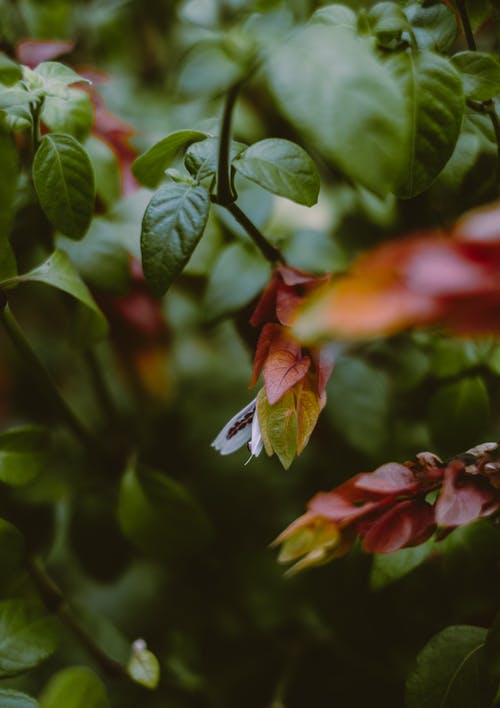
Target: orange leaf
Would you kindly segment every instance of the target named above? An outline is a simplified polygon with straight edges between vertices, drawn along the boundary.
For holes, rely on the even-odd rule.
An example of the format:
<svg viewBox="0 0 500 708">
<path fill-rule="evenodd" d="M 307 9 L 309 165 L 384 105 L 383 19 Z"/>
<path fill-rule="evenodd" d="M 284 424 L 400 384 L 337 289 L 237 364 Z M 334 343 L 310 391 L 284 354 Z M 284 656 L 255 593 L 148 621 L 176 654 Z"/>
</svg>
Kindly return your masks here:
<svg viewBox="0 0 500 708">
<path fill-rule="evenodd" d="M 263 373 L 267 397 L 271 405 L 279 401 L 283 395 L 305 376 L 310 367 L 310 358 L 307 356 L 301 357 L 300 352 L 296 353 L 285 349 L 281 349 L 271 353 L 264 364 Z"/>
</svg>

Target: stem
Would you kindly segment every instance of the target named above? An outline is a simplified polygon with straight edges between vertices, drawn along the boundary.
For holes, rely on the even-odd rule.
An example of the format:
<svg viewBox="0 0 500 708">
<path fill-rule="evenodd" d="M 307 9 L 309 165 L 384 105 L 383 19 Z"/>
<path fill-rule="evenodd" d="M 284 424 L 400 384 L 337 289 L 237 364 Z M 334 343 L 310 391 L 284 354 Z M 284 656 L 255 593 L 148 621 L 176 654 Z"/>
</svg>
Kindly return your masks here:
<svg viewBox="0 0 500 708">
<path fill-rule="evenodd" d="M 41 113 L 43 106 L 44 100 L 43 98 L 36 103 L 32 104 L 32 143 L 33 157 L 38 149 L 41 137 L 40 124 L 40 119 Z"/>
<path fill-rule="evenodd" d="M 497 172 L 500 176 L 500 122 L 495 107 L 494 103 L 492 99 L 491 99 L 483 104 L 490 119 L 495 135 L 497 146 Z"/>
<path fill-rule="evenodd" d="M 27 569 L 46 608 L 49 612 L 57 615 L 60 620 L 74 635 L 82 645 L 96 661 L 103 671 L 110 676 L 131 679 L 125 666 L 106 654 L 98 645 L 93 638 L 79 622 L 77 618 L 70 608 L 61 590 L 39 561 L 32 557 L 27 558 Z"/>
<path fill-rule="evenodd" d="M 222 117 L 218 154 L 217 177 L 217 190 L 213 201 L 228 210 L 249 235 L 266 259 L 274 263 L 278 261 L 285 263 L 285 259 L 279 250 L 267 241 L 265 237 L 250 219 L 236 204 L 237 195 L 232 187 L 231 180 L 230 152 L 232 117 L 237 97 L 241 86 L 241 81 L 232 86 L 227 95 Z"/>
<path fill-rule="evenodd" d="M 278 249 L 270 243 L 267 240 L 260 231 L 247 216 L 237 205 L 236 203 L 225 204 L 225 207 L 245 230 L 266 258 L 273 263 L 279 261 L 285 264 L 285 260 L 279 249 Z"/>
<path fill-rule="evenodd" d="M 497 177 L 500 176 L 500 122 L 496 111 L 494 101 L 491 99 L 480 104 L 483 110 L 488 116 L 491 122 L 495 135 L 497 147 Z M 457 0 L 456 4 L 462 23 L 465 35 L 469 49 L 473 51 L 477 51 L 477 47 L 468 15 L 466 4 L 466 0 Z"/>
<path fill-rule="evenodd" d="M 109 390 L 102 372 L 100 364 L 96 355 L 93 351 L 87 350 L 85 354 L 85 360 L 91 376 L 96 396 L 98 401 L 108 418 L 113 419 L 115 416 L 115 407 Z"/>
<path fill-rule="evenodd" d="M 91 434 L 71 410 L 26 338 L 3 295 L 0 292 L 0 298 L 3 298 L 3 303 L 0 302 L 0 320 L 13 345 L 23 360 L 33 379 L 61 418 L 86 449 L 95 452 L 97 446 Z"/>
<path fill-rule="evenodd" d="M 217 203 L 223 206 L 233 203 L 237 197 L 233 192 L 231 188 L 230 171 L 230 150 L 232 117 L 234 108 L 241 84 L 239 82 L 231 87 L 227 95 L 222 117 L 218 154 L 217 177 Z"/>
<path fill-rule="evenodd" d="M 461 18 L 462 23 L 467 43 L 470 50 L 475 51 L 477 50 L 477 47 L 470 22 L 468 14 L 465 0 L 457 0 L 456 5 Z"/>
</svg>

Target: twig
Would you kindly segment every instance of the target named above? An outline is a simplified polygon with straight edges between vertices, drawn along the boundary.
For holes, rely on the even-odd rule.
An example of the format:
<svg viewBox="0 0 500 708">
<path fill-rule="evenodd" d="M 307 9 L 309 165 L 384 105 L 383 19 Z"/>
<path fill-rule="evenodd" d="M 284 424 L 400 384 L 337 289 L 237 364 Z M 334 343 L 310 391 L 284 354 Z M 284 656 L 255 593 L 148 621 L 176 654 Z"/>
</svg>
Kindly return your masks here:
<svg viewBox="0 0 500 708">
<path fill-rule="evenodd" d="M 475 40 L 470 22 L 468 14 L 465 0 L 457 0 L 456 5 L 461 19 L 464 32 L 469 49 L 473 51 L 477 51 L 477 46 Z"/>
<path fill-rule="evenodd" d="M 225 207 L 245 230 L 266 258 L 273 263 L 278 262 L 285 262 L 284 258 L 280 251 L 270 243 L 266 239 L 259 230 L 247 216 L 238 206 L 236 203 L 232 203 L 225 206 Z"/>
<path fill-rule="evenodd" d="M 237 99 L 241 84 L 237 83 L 230 88 L 227 94 L 222 117 L 219 142 L 217 172 L 217 203 L 225 207 L 235 201 L 237 196 L 233 191 L 231 187 L 230 170 L 230 147 L 232 127 L 232 117 L 235 104 Z"/>
<path fill-rule="evenodd" d="M 70 608 L 61 590 L 39 561 L 30 556 L 27 560 L 27 568 L 42 601 L 48 611 L 56 615 L 60 620 L 73 634 L 108 676 L 125 678 L 132 681 L 125 666 L 105 653 L 81 624 Z"/>
<path fill-rule="evenodd" d="M 494 130 L 497 147 L 497 178 L 500 177 L 500 123 L 494 102 L 491 98 L 490 100 L 477 103 L 473 101 L 468 101 L 468 104 L 474 109 L 487 114 Z M 457 0 L 456 4 L 462 23 L 468 47 L 472 51 L 477 51 L 477 47 L 472 28 L 468 14 L 465 0 Z"/>
<path fill-rule="evenodd" d="M 96 396 L 100 405 L 109 419 L 113 419 L 115 416 L 115 406 L 101 369 L 101 367 L 95 352 L 87 350 L 84 356 L 86 364 L 91 376 Z"/>
<path fill-rule="evenodd" d="M 243 211 L 236 204 L 237 195 L 232 186 L 230 159 L 230 148 L 232 128 L 232 117 L 237 97 L 241 86 L 241 81 L 232 86 L 227 95 L 222 116 L 218 155 L 216 195 L 212 197 L 213 201 L 228 210 L 250 236 L 265 258 L 273 263 L 278 262 L 285 263 L 285 259 L 279 249 L 272 245 Z"/>
</svg>

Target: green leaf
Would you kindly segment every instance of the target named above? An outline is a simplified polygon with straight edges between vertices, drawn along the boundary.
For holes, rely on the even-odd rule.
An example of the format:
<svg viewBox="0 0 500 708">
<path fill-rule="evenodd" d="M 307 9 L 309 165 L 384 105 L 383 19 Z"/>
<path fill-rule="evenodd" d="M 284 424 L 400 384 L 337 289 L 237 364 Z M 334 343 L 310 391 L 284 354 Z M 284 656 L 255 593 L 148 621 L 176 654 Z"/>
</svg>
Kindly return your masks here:
<svg viewBox="0 0 500 708">
<path fill-rule="evenodd" d="M 316 390 L 314 390 L 305 382 L 298 390 L 296 394 L 297 428 L 297 454 L 301 454 L 303 450 L 308 443 L 311 435 L 316 425 L 321 410 L 319 397 Z"/>
<path fill-rule="evenodd" d="M 72 667 L 63 670 L 54 675 L 44 689 L 40 698 L 40 708 L 109 708 L 109 703 L 104 685 L 93 671 L 85 667 Z"/>
<path fill-rule="evenodd" d="M 378 554 L 374 555 L 370 578 L 370 585 L 373 590 L 379 590 L 409 574 L 412 571 L 419 566 L 432 554 L 435 542 L 431 539 L 425 543 L 415 547 L 405 548 L 389 554 Z"/>
<path fill-rule="evenodd" d="M 24 130 L 31 127 L 32 123 L 32 119 L 29 92 L 23 89 L 14 88 L 11 88 L 0 91 L 0 123 L 10 130 L 16 131 Z"/>
<path fill-rule="evenodd" d="M 402 9 L 393 2 L 380 2 L 373 6 L 368 12 L 366 16 L 371 30 L 376 37 L 379 44 L 384 47 L 393 48 L 397 47 L 401 40 L 401 36 L 403 32 L 411 32 L 411 28 L 405 15 Z"/>
<path fill-rule="evenodd" d="M 145 277 L 153 293 L 157 295 L 164 294 L 175 278 L 184 268 L 203 233 L 209 213 L 210 199 L 208 191 L 203 186 L 194 186 L 184 183 L 172 183 L 158 190 L 147 206 L 142 223 L 141 242 L 142 259 Z"/>
<path fill-rule="evenodd" d="M 359 359 L 345 357 L 335 365 L 329 385 L 329 398 L 331 402 L 327 410 L 333 425 L 350 445 L 368 455 L 375 456 L 386 440 L 388 427 L 389 403 L 389 387 L 387 379 L 381 372 Z"/>
<path fill-rule="evenodd" d="M 292 390 L 287 391 L 274 405 L 269 404 L 264 387 L 259 393 L 257 399 L 257 411 L 262 437 L 267 454 L 271 455 L 275 452 L 284 468 L 288 470 L 297 453 L 298 426 L 295 395 Z"/>
<path fill-rule="evenodd" d="M 57 642 L 54 619 L 42 613 L 38 607 L 24 600 L 18 599 L 11 599 L 0 602 L 0 678 L 15 676 L 36 666 L 45 660 L 54 652 Z"/>
<path fill-rule="evenodd" d="M 16 275 L 17 269 L 16 261 L 10 245 L 9 238 L 15 215 L 15 201 L 19 168 L 16 147 L 12 136 L 0 129 L 0 163 L 5 174 L 9 179 L 0 179 L 0 279 L 8 278 Z"/>
<path fill-rule="evenodd" d="M 269 280 L 271 273 L 270 265 L 252 248 L 240 243 L 233 243 L 223 250 L 212 269 L 210 273 L 204 303 L 204 310 L 209 318 L 217 318 L 223 315 L 237 311 L 253 300 L 261 291 Z"/>
<path fill-rule="evenodd" d="M 126 292 L 130 284 L 130 254 L 122 241 L 122 226 L 119 222 L 104 218 L 94 218 L 84 241 L 75 241 L 62 237 L 58 239 L 58 246 L 69 255 L 71 262 L 75 264 L 79 273 L 90 288 L 103 292 L 122 294 Z"/>
<path fill-rule="evenodd" d="M 288 262 L 293 263 L 295 267 L 311 273 L 338 272 L 345 271 L 350 262 L 349 255 L 338 242 L 333 240 L 327 230 L 305 229 L 298 229 L 287 235 L 287 239 L 282 246 L 282 250 Z"/>
<path fill-rule="evenodd" d="M 490 675 L 500 680 L 500 613 L 498 613 L 491 627 L 488 632 L 486 639 L 484 653 L 486 666 Z"/>
<path fill-rule="evenodd" d="M 413 29 L 419 48 L 423 50 L 427 49 L 441 53 L 445 53 L 449 51 L 455 42 L 458 32 L 457 18 L 455 12 L 443 2 L 424 2 L 419 1 L 407 5 L 403 9 Z"/>
<path fill-rule="evenodd" d="M 125 536 L 147 555 L 170 560 L 184 558 L 206 547 L 211 537 L 211 528 L 202 509 L 186 488 L 163 473 L 145 466 L 131 463 L 121 481 L 118 506 L 118 517 L 120 525 Z"/>
<path fill-rule="evenodd" d="M 41 115 L 42 120 L 52 132 L 68 133 L 80 140 L 84 139 L 90 131 L 94 118 L 93 108 L 88 94 L 80 90 L 74 89 L 68 89 L 66 97 L 48 96 L 45 99 Z"/>
<path fill-rule="evenodd" d="M 465 105 L 462 83 L 459 74 L 448 60 L 426 51 L 415 54 L 408 51 L 391 58 L 389 65 L 398 78 L 402 93 L 407 99 L 407 111 L 411 118 L 410 148 L 404 152 L 404 165 L 400 172 L 395 192 L 400 198 L 411 198 L 426 190 L 436 178 L 444 167 L 452 154 L 460 132 Z"/>
<path fill-rule="evenodd" d="M 195 97 L 213 95 L 224 92 L 242 77 L 244 69 L 238 60 L 232 56 L 218 39 L 197 42 L 186 58 L 178 78 L 178 84 L 181 91 L 187 95 Z"/>
<path fill-rule="evenodd" d="M 97 305 L 86 285 L 82 280 L 66 253 L 61 250 L 56 250 L 46 261 L 31 271 L 6 281 L 2 284 L 9 287 L 24 282 L 41 282 L 66 292 L 84 305 L 87 311 L 86 322 L 80 323 L 83 329 L 82 336 L 88 337 L 93 340 L 101 338 L 107 333 L 107 323 L 103 314 Z"/>
<path fill-rule="evenodd" d="M 451 453 L 469 448 L 481 441 L 490 422 L 490 411 L 488 391 L 482 378 L 478 376 L 472 376 L 441 386 L 430 399 L 428 411 L 429 425 L 433 439 L 438 447 L 446 453 Z"/>
<path fill-rule="evenodd" d="M 452 626 L 445 629 L 432 638 L 418 656 L 415 669 L 410 673 L 406 685 L 406 708 L 480 708 L 488 705 L 494 695 L 484 670 L 483 648 L 486 637 L 486 630 L 480 627 L 466 626 Z"/>
<path fill-rule="evenodd" d="M 183 272 L 188 275 L 201 276 L 210 276 L 215 262 L 219 256 L 223 245 L 223 235 L 215 219 L 209 216 L 203 237 L 199 242 Z"/>
<path fill-rule="evenodd" d="M 487 116 L 466 111 L 461 132 L 452 156 L 432 186 L 430 194 L 436 209 L 445 212 L 450 207 L 460 203 L 460 211 L 470 205 L 478 203 L 489 191 L 495 180 L 497 159 L 497 151 L 491 124 Z"/>
<path fill-rule="evenodd" d="M 207 177 L 216 173 L 217 169 L 219 141 L 219 137 L 209 137 L 204 140 L 196 142 L 189 147 L 185 154 L 184 163 L 189 172 L 199 181 Z M 246 148 L 245 144 L 234 141 L 230 142 L 230 161 L 236 157 Z"/>
<path fill-rule="evenodd" d="M 41 207 L 55 228 L 67 236 L 78 239 L 83 237 L 89 226 L 94 208 L 95 195 L 94 174 L 90 160 L 86 152 L 72 136 L 61 133 L 50 133 L 42 138 L 33 162 L 33 180 Z"/>
<path fill-rule="evenodd" d="M 344 28 L 312 24 L 295 32 L 286 43 L 279 45 L 271 54 L 267 67 L 272 90 L 282 111 L 298 130 L 315 144 L 328 160 L 332 160 L 350 177 L 379 194 L 385 194 L 391 190 L 402 165 L 408 132 L 407 113 L 401 90 L 387 68 L 377 58 L 367 42 L 356 37 L 352 31 Z"/>
<path fill-rule="evenodd" d="M 19 577 L 19 573 L 25 558 L 25 545 L 23 536 L 14 525 L 3 519 L 0 519 L 0 587 L 4 588 L 10 581 L 14 577 Z"/>
<path fill-rule="evenodd" d="M 155 188 L 161 180 L 167 167 L 169 167 L 179 151 L 187 147 L 197 141 L 203 140 L 207 137 L 206 133 L 195 130 L 180 130 L 169 135 L 154 145 L 136 159 L 132 167 L 133 173 L 139 182 L 150 188 Z"/>
<path fill-rule="evenodd" d="M 454 376 L 464 371 L 480 364 L 480 358 L 475 344 L 473 341 L 449 338 L 439 338 L 435 343 L 432 351 L 431 360 L 431 370 L 433 375 L 440 378 Z"/>
<path fill-rule="evenodd" d="M 0 481 L 15 486 L 27 484 L 42 472 L 48 461 L 49 430 L 41 426 L 27 426 L 6 431 L 0 434 Z"/>
<path fill-rule="evenodd" d="M 33 698 L 24 693 L 18 691 L 6 689 L 0 689 L 0 705 L 4 708 L 37 708 L 39 705 L 37 701 Z"/>
<path fill-rule="evenodd" d="M 59 62 L 51 61 L 40 62 L 32 72 L 28 69 L 28 83 L 33 74 L 42 79 L 44 89 L 47 94 L 61 95 L 61 89 L 67 88 L 70 84 L 79 83 L 91 84 L 90 80 L 83 77 L 78 74 L 71 68 Z M 24 67 L 25 73 L 28 67 Z"/>
<path fill-rule="evenodd" d="M 238 172 L 270 192 L 290 199 L 298 203 L 311 206 L 317 202 L 320 185 L 319 176 L 314 162 L 302 148 L 294 143 L 283 139 L 268 139 L 257 142 L 249 147 L 233 161 L 233 165 Z"/>
<path fill-rule="evenodd" d="M 12 85 L 22 78 L 22 71 L 19 65 L 4 54 L 0 52 L 0 84 L 7 85 Z"/>
<path fill-rule="evenodd" d="M 467 98 L 479 101 L 487 101 L 500 93 L 500 63 L 490 55 L 485 53 L 474 51 L 465 51 L 454 55 L 452 58 L 452 62 L 462 76 L 464 91 Z"/>
<path fill-rule="evenodd" d="M 355 29 L 357 25 L 357 16 L 352 10 L 344 5 L 338 4 L 331 4 L 320 8 L 314 12 L 310 20 L 311 23 L 339 26 Z"/>
<path fill-rule="evenodd" d="M 92 608 L 85 604 L 85 597 L 80 600 L 72 601 L 71 608 L 78 622 L 89 635 L 93 637 L 94 641 L 104 653 L 114 660 L 122 664 L 127 662 L 130 652 L 130 642 L 104 613 L 100 608 Z M 114 519 L 107 500 L 102 503 L 102 508 L 106 507 L 106 513 L 109 520 L 109 525 L 106 530 L 98 524 L 98 528 L 94 527 L 92 538 L 102 538 L 102 534 L 112 528 L 113 538 L 108 545 L 108 538 L 104 542 L 106 550 L 102 550 L 104 556 L 99 562 L 113 564 L 114 560 L 120 565 L 120 558 L 110 558 L 108 548 L 110 552 L 117 537 L 116 520 Z M 89 659 L 84 646 L 76 647 L 72 653 L 74 663 L 83 663 Z M 85 517 L 85 530 L 81 529 L 80 534 L 87 542 L 89 526 L 95 518 Z M 72 525 L 71 534 L 72 542 L 75 538 L 74 525 Z M 93 552 L 95 557 L 95 549 L 92 545 L 89 549 L 89 553 Z M 148 574 L 150 566 L 144 572 L 147 578 L 152 576 Z M 139 571 L 138 577 L 144 578 L 143 571 Z M 94 499 L 87 500 L 89 508 Z M 76 554 L 74 558 L 82 559 L 81 555 Z M 117 578 L 114 574 L 108 577 Z"/>
<path fill-rule="evenodd" d="M 101 140 L 91 135 L 86 140 L 84 146 L 90 158 L 94 170 L 96 186 L 96 196 L 103 202 L 108 209 L 120 198 L 121 186 L 120 171 L 116 156 L 110 147 Z"/>
<path fill-rule="evenodd" d="M 133 644 L 132 653 L 127 668 L 129 674 L 134 681 L 150 689 L 155 689 L 158 684 L 160 676 L 160 667 L 158 659 L 152 652 L 148 650 L 143 640 L 138 640 Z"/>
</svg>

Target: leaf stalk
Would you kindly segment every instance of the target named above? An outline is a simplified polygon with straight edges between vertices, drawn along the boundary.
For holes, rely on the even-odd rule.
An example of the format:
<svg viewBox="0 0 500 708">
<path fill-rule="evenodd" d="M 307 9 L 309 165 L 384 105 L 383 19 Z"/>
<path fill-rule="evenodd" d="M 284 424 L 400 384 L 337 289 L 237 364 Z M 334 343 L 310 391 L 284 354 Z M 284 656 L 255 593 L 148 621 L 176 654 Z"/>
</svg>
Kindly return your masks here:
<svg viewBox="0 0 500 708">
<path fill-rule="evenodd" d="M 222 116 L 218 153 L 217 176 L 217 183 L 216 194 L 211 198 L 215 203 L 225 208 L 245 230 L 265 258 L 272 263 L 280 262 L 285 263 L 285 259 L 279 249 L 270 243 L 257 227 L 236 203 L 237 194 L 232 185 L 232 177 L 230 161 L 230 148 L 232 129 L 232 118 L 236 101 L 241 87 L 241 82 L 237 82 L 228 90 Z"/>
</svg>

